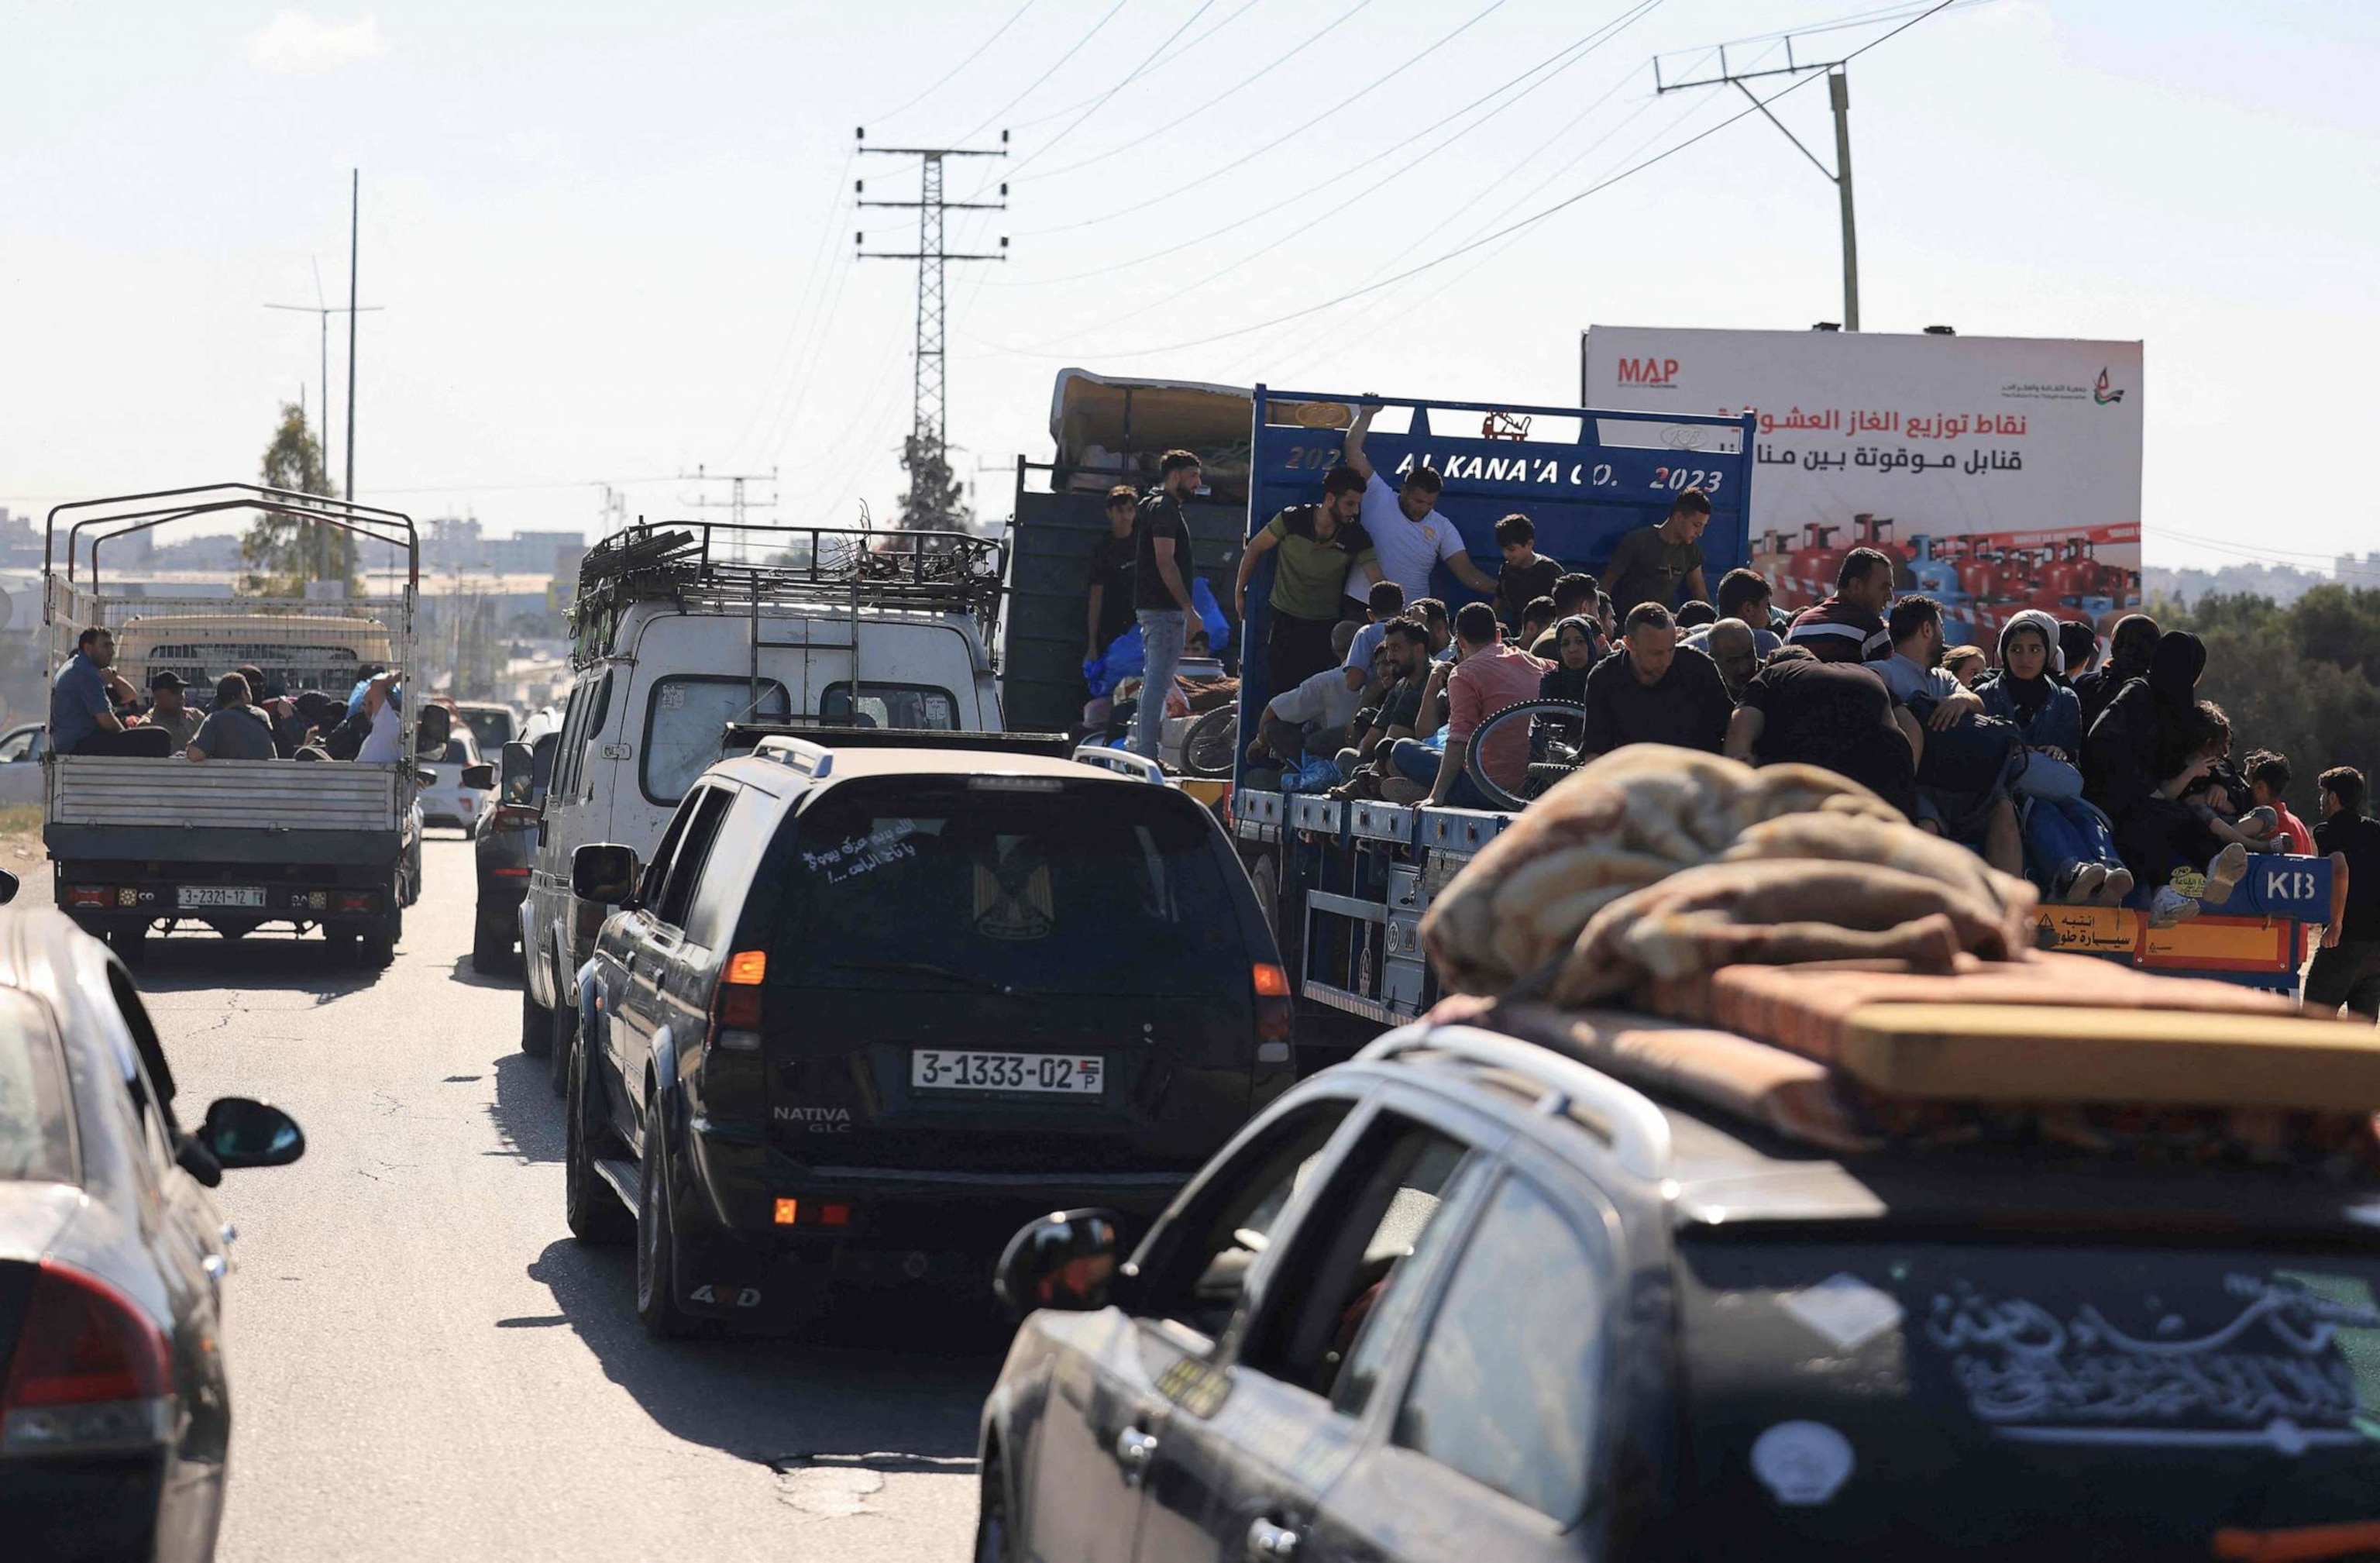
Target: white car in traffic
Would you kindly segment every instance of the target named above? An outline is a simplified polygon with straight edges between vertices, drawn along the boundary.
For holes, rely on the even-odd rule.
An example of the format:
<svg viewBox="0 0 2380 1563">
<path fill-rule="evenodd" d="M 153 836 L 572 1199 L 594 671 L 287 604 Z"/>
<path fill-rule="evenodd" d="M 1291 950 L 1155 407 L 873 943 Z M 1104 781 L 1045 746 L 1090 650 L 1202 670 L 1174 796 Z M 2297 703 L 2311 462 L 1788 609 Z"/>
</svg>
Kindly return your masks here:
<svg viewBox="0 0 2380 1563">
<path fill-rule="evenodd" d="M 418 799 L 425 825 L 449 825 L 471 833 L 482 813 L 491 807 L 492 789 L 466 787 L 462 780 L 463 770 L 480 762 L 480 754 L 475 738 L 467 724 L 456 723 L 443 754 L 435 760 L 422 759 L 419 766 L 434 779 L 423 785 Z"/>
</svg>

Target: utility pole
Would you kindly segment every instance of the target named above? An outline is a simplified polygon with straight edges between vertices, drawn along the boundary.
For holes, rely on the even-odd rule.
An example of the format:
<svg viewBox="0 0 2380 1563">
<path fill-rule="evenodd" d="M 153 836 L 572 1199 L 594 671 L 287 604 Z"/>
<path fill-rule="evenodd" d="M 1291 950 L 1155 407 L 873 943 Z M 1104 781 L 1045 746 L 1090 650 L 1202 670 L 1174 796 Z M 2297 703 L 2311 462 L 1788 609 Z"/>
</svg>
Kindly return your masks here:
<svg viewBox="0 0 2380 1563">
<path fill-rule="evenodd" d="M 324 303 L 318 262 L 313 265 L 318 304 L 310 306 L 268 303 L 262 306 L 270 310 L 317 313 L 320 322 L 321 370 L 320 440 L 326 482 L 330 470 L 331 453 L 328 442 L 330 420 L 327 374 L 329 322 L 332 315 L 380 311 L 383 306 L 363 306 L 332 307 Z M 318 537 L 323 529 L 317 527 L 318 543 L 310 551 L 316 556 L 311 572 L 315 579 L 322 579 L 326 556 Z M 354 344 L 351 333 L 350 348 L 351 362 Z M 347 478 L 352 484 L 351 467 Z"/>
<path fill-rule="evenodd" d="M 1793 36 L 1784 35 L 1785 66 L 1736 72 L 1729 67 L 1725 44 L 1718 45 L 1718 73 L 1684 81 L 1664 82 L 1660 76 L 1660 56 L 1654 57 L 1657 94 L 1713 86 L 1735 86 L 1838 189 L 1840 216 L 1843 287 L 1843 329 L 1855 332 L 1860 329 L 1857 255 L 1850 137 L 1847 60 L 1797 62 L 1793 55 Z M 1750 80 L 1775 76 L 1803 77 L 1813 71 L 1826 71 L 1835 134 L 1836 167 L 1831 170 L 1779 121 L 1747 84 Z"/>
<path fill-rule="evenodd" d="M 739 529 L 745 525 L 747 507 L 774 508 L 778 496 L 772 492 L 765 497 L 747 499 L 746 483 L 766 482 L 773 486 L 778 479 L 775 469 L 765 474 L 708 474 L 706 467 L 698 465 L 694 475 L 681 474 L 681 478 L 699 483 L 724 482 L 731 485 L 730 497 L 722 502 L 703 495 L 684 499 L 680 502 L 690 509 L 728 508 L 732 526 Z M 733 541 L 736 548 L 741 549 L 745 541 L 739 533 Z"/>
<path fill-rule="evenodd" d="M 357 366 L 356 362 L 359 231 L 359 169 L 351 169 L 351 201 L 350 301 L 346 311 L 349 326 L 348 392 L 346 406 L 346 469 L 345 498 L 353 503 L 356 496 L 354 458 Z"/>
<path fill-rule="evenodd" d="M 866 251 L 864 230 L 855 234 L 856 259 L 913 260 L 918 263 L 913 390 L 913 421 L 908 451 L 911 481 L 906 515 L 915 522 L 938 518 L 942 503 L 935 474 L 947 471 L 944 270 L 948 262 L 1005 261 L 1009 239 L 1003 235 L 998 253 L 959 253 L 946 250 L 944 214 L 949 210 L 1006 210 L 1007 185 L 1000 185 L 998 202 L 952 201 L 943 199 L 943 161 L 956 157 L 1006 157 L 1009 132 L 1002 130 L 999 150 L 867 146 L 864 127 L 856 131 L 859 153 L 918 157 L 921 161 L 920 198 L 915 201 L 856 200 L 856 206 L 914 209 L 919 213 L 917 247 L 914 251 Z M 855 181 L 855 197 L 864 196 L 864 180 Z"/>
</svg>

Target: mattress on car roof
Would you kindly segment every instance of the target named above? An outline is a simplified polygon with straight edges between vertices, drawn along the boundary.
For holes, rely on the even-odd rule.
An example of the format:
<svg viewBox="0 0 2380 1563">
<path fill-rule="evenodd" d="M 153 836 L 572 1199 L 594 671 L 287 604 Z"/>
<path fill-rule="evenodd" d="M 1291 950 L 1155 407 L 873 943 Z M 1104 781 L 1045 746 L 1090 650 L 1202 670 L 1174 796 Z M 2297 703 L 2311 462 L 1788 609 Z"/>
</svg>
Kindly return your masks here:
<svg viewBox="0 0 2380 1563">
<path fill-rule="evenodd" d="M 1724 1029 L 1830 1065 L 1871 1090 L 1898 1097 L 1992 1101 L 2119 1102 L 2336 1110 L 2380 1106 L 2380 1054 L 2364 1029 L 2297 1013 L 2285 999 L 2216 982 L 2152 975 L 2085 957 L 2043 955 L 2017 963 L 1964 962 L 1957 972 L 1938 975 L 1853 963 L 1779 967 L 1737 966 L 1648 989 L 1645 1007 L 1672 1019 Z"/>
</svg>

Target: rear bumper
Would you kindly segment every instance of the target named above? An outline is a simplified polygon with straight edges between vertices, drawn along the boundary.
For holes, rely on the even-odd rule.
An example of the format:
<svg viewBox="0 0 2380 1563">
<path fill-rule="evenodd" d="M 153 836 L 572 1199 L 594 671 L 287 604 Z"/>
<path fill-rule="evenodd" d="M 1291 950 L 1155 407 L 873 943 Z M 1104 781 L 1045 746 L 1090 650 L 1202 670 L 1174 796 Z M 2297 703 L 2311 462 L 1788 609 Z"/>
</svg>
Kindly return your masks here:
<svg viewBox="0 0 2380 1563">
<path fill-rule="evenodd" d="M 362 929 L 395 923 L 400 913 L 394 889 L 395 865 L 288 864 L 278 863 L 68 861 L 55 864 L 55 905 L 89 932 L 141 927 L 172 919 L 249 929 L 273 923 L 310 923 Z M 255 904 L 186 904 L 185 891 L 198 892 L 200 899 L 226 890 L 255 892 Z"/>
</svg>

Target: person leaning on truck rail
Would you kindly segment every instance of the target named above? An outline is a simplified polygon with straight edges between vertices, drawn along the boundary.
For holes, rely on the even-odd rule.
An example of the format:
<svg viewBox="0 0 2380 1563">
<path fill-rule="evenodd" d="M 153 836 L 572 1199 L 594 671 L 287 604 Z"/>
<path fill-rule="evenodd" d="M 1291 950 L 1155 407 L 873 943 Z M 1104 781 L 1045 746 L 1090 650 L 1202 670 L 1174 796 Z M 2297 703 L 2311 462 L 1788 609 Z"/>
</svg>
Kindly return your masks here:
<svg viewBox="0 0 2380 1563">
<path fill-rule="evenodd" d="M 1183 506 L 1196 494 L 1202 480 L 1202 463 L 1193 452 L 1176 448 L 1161 456 L 1160 485 L 1140 501 L 1135 519 L 1135 604 L 1144 643 L 1143 697 L 1135 712 L 1130 741 L 1132 751 L 1155 763 L 1160 758 L 1167 691 L 1185 651 L 1188 625 L 1198 617 L 1189 583 L 1195 575 L 1192 543 Z"/>
<path fill-rule="evenodd" d="M 126 724 L 115 709 L 120 701 L 128 701 L 133 693 L 119 675 L 111 672 L 115 646 L 110 630 L 94 626 L 81 630 L 76 650 L 54 678 L 49 718 L 51 752 L 63 754 L 129 752 L 114 736 L 124 732 Z"/>
<path fill-rule="evenodd" d="M 192 763 L 212 760 L 270 760 L 277 758 L 271 721 L 265 713 L 252 704 L 249 681 L 238 673 L 230 673 L 217 680 L 213 707 L 183 752 Z"/>
<path fill-rule="evenodd" d="M 1630 531 L 1622 537 L 1603 574 L 1603 582 L 1623 619 L 1642 602 L 1655 602 L 1667 610 L 1677 607 L 1682 586 L 1688 601 L 1707 599 L 1703 554 L 1698 541 L 1711 519 L 1712 508 L 1703 490 L 1691 487 L 1679 492 L 1663 521 Z"/>
</svg>

